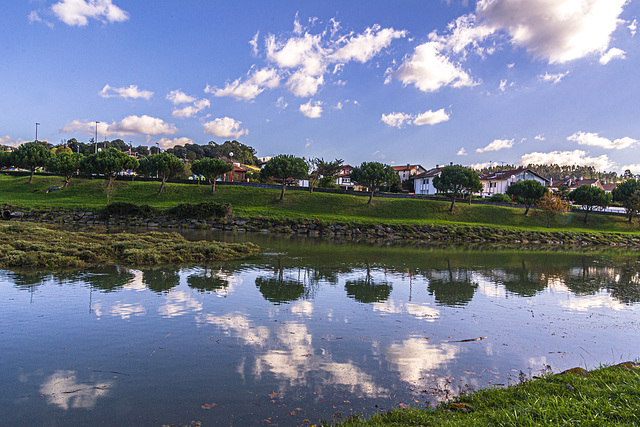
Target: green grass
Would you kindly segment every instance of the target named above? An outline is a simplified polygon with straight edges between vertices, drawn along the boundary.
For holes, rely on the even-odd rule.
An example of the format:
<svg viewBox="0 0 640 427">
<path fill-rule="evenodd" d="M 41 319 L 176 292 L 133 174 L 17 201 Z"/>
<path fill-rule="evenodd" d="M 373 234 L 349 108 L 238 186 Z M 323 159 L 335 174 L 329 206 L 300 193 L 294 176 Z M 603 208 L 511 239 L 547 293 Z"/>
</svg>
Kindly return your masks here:
<svg viewBox="0 0 640 427">
<path fill-rule="evenodd" d="M 165 208 L 182 203 L 198 203 L 209 201 L 232 205 L 235 216 L 254 217 L 319 219 L 325 221 L 347 223 L 426 224 L 438 223 L 449 224 L 491 225 L 512 228 L 547 231 L 545 218 L 532 212 L 525 218 L 523 209 L 497 206 L 479 205 L 457 202 L 453 213 L 448 211 L 450 203 L 445 201 L 375 198 L 372 205 L 367 205 L 367 197 L 362 196 L 321 193 L 310 194 L 305 191 L 287 191 L 284 202 L 279 200 L 279 190 L 234 186 L 217 186 L 215 195 L 211 195 L 211 186 L 203 184 L 167 184 L 162 195 L 156 195 L 160 183 L 117 181 L 117 186 L 110 198 L 110 202 L 127 202 Z M 67 189 L 45 193 L 49 187 L 60 185 L 62 180 L 56 177 L 35 176 L 33 184 L 28 184 L 28 177 L 16 177 L 0 174 L 0 203 L 10 203 L 23 208 L 75 208 L 89 210 L 98 210 L 107 204 L 103 180 L 73 180 Z M 590 215 L 588 224 L 583 223 L 584 214 L 568 213 L 558 216 L 552 223 L 551 231 L 594 232 L 629 232 L 638 233 L 640 229 L 636 222 L 630 224 L 623 216 Z"/>
<path fill-rule="evenodd" d="M 435 409 L 421 409 L 415 408 L 399 409 L 376 415 L 367 420 L 353 419 L 342 422 L 339 426 L 443 426 L 523 426 L 640 426 L 640 371 L 635 364 L 627 364 L 631 369 L 623 366 L 605 367 L 587 373 L 588 377 L 569 373 L 543 377 L 506 388 L 490 388 L 462 396 L 454 403 L 445 403 Z"/>
</svg>

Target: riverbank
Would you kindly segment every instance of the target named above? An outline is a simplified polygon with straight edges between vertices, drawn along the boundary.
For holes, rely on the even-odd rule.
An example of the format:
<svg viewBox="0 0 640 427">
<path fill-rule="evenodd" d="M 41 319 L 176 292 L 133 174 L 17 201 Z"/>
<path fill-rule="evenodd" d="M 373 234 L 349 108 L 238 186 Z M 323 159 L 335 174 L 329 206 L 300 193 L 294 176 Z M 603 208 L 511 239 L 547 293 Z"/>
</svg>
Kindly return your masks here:
<svg viewBox="0 0 640 427">
<path fill-rule="evenodd" d="M 451 402 L 444 403 L 435 409 L 401 408 L 374 416 L 366 420 L 352 418 L 339 423 L 340 427 L 363 426 L 481 426 L 492 425 L 537 426 L 585 425 L 596 426 L 636 426 L 640 424 L 640 365 L 632 361 L 588 371 L 581 368 L 575 368 L 556 375 L 546 375 L 505 388 L 490 388 L 463 395 Z"/>
<path fill-rule="evenodd" d="M 0 226 L 0 268 L 73 268 L 112 264 L 132 266 L 164 264 L 205 263 L 243 257 L 256 253 L 259 249 L 256 245 L 249 243 L 234 244 L 205 241 L 189 241 L 177 233 L 158 232 L 128 233 L 107 233 L 105 228 L 80 231 L 72 231 L 57 229 L 49 226 L 29 223 L 3 222 Z"/>
</svg>

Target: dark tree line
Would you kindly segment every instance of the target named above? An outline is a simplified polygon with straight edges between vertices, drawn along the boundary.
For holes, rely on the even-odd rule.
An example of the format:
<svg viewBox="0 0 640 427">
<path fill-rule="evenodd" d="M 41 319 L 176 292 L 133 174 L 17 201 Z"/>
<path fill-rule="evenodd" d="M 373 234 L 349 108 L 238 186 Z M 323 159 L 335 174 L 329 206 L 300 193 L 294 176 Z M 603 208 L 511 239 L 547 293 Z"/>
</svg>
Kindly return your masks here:
<svg viewBox="0 0 640 427">
<path fill-rule="evenodd" d="M 619 175 L 615 172 L 599 172 L 592 166 L 578 166 L 576 165 L 562 166 L 555 164 L 550 165 L 542 164 L 530 164 L 525 167 L 546 178 L 556 180 L 561 180 L 568 177 L 574 179 L 598 179 L 607 182 L 615 182 L 619 180 Z M 516 169 L 518 166 L 506 164 L 499 166 L 493 166 L 484 168 L 478 171 L 484 173 L 495 173 L 503 171 Z"/>
</svg>

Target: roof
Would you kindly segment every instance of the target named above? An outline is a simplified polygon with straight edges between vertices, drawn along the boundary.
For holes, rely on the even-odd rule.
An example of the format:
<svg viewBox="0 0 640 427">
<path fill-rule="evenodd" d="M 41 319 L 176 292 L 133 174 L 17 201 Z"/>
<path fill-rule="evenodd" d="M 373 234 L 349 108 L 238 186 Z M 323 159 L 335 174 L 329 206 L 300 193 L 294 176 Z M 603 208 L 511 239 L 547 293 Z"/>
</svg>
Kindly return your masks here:
<svg viewBox="0 0 640 427">
<path fill-rule="evenodd" d="M 610 192 L 617 187 L 618 184 L 616 183 L 603 183 L 601 184 L 606 193 L 607 192 Z"/>
<path fill-rule="evenodd" d="M 442 168 L 437 167 L 439 168 L 433 168 L 417 175 L 416 174 L 415 179 L 426 178 L 428 178 L 436 176 L 442 171 Z"/>
<path fill-rule="evenodd" d="M 402 166 L 393 166 L 393 169 L 397 172 L 411 170 L 420 168 L 421 169 L 425 169 L 420 165 L 404 165 Z"/>
<path fill-rule="evenodd" d="M 521 173 L 526 172 L 530 173 L 547 182 L 551 181 L 550 180 L 541 176 L 537 173 L 530 169 L 526 168 L 520 168 L 512 170 L 504 171 L 491 174 L 485 174 L 481 175 L 480 180 L 505 180 L 513 176 Z"/>
</svg>

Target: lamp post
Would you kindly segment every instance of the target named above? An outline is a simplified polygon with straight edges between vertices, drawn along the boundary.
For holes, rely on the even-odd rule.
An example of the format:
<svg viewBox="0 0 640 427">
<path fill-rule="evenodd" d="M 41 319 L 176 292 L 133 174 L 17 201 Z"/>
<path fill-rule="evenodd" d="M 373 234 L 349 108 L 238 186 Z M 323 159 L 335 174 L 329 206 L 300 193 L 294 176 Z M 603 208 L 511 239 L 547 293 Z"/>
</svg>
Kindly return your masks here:
<svg viewBox="0 0 640 427">
<path fill-rule="evenodd" d="M 95 131 L 94 148 L 94 153 L 98 154 L 97 153 L 97 132 L 99 121 L 95 121 Z"/>
<path fill-rule="evenodd" d="M 36 122 L 35 125 L 35 142 L 38 142 L 38 138 L 37 134 L 38 132 L 38 126 L 41 124 Z"/>
</svg>

